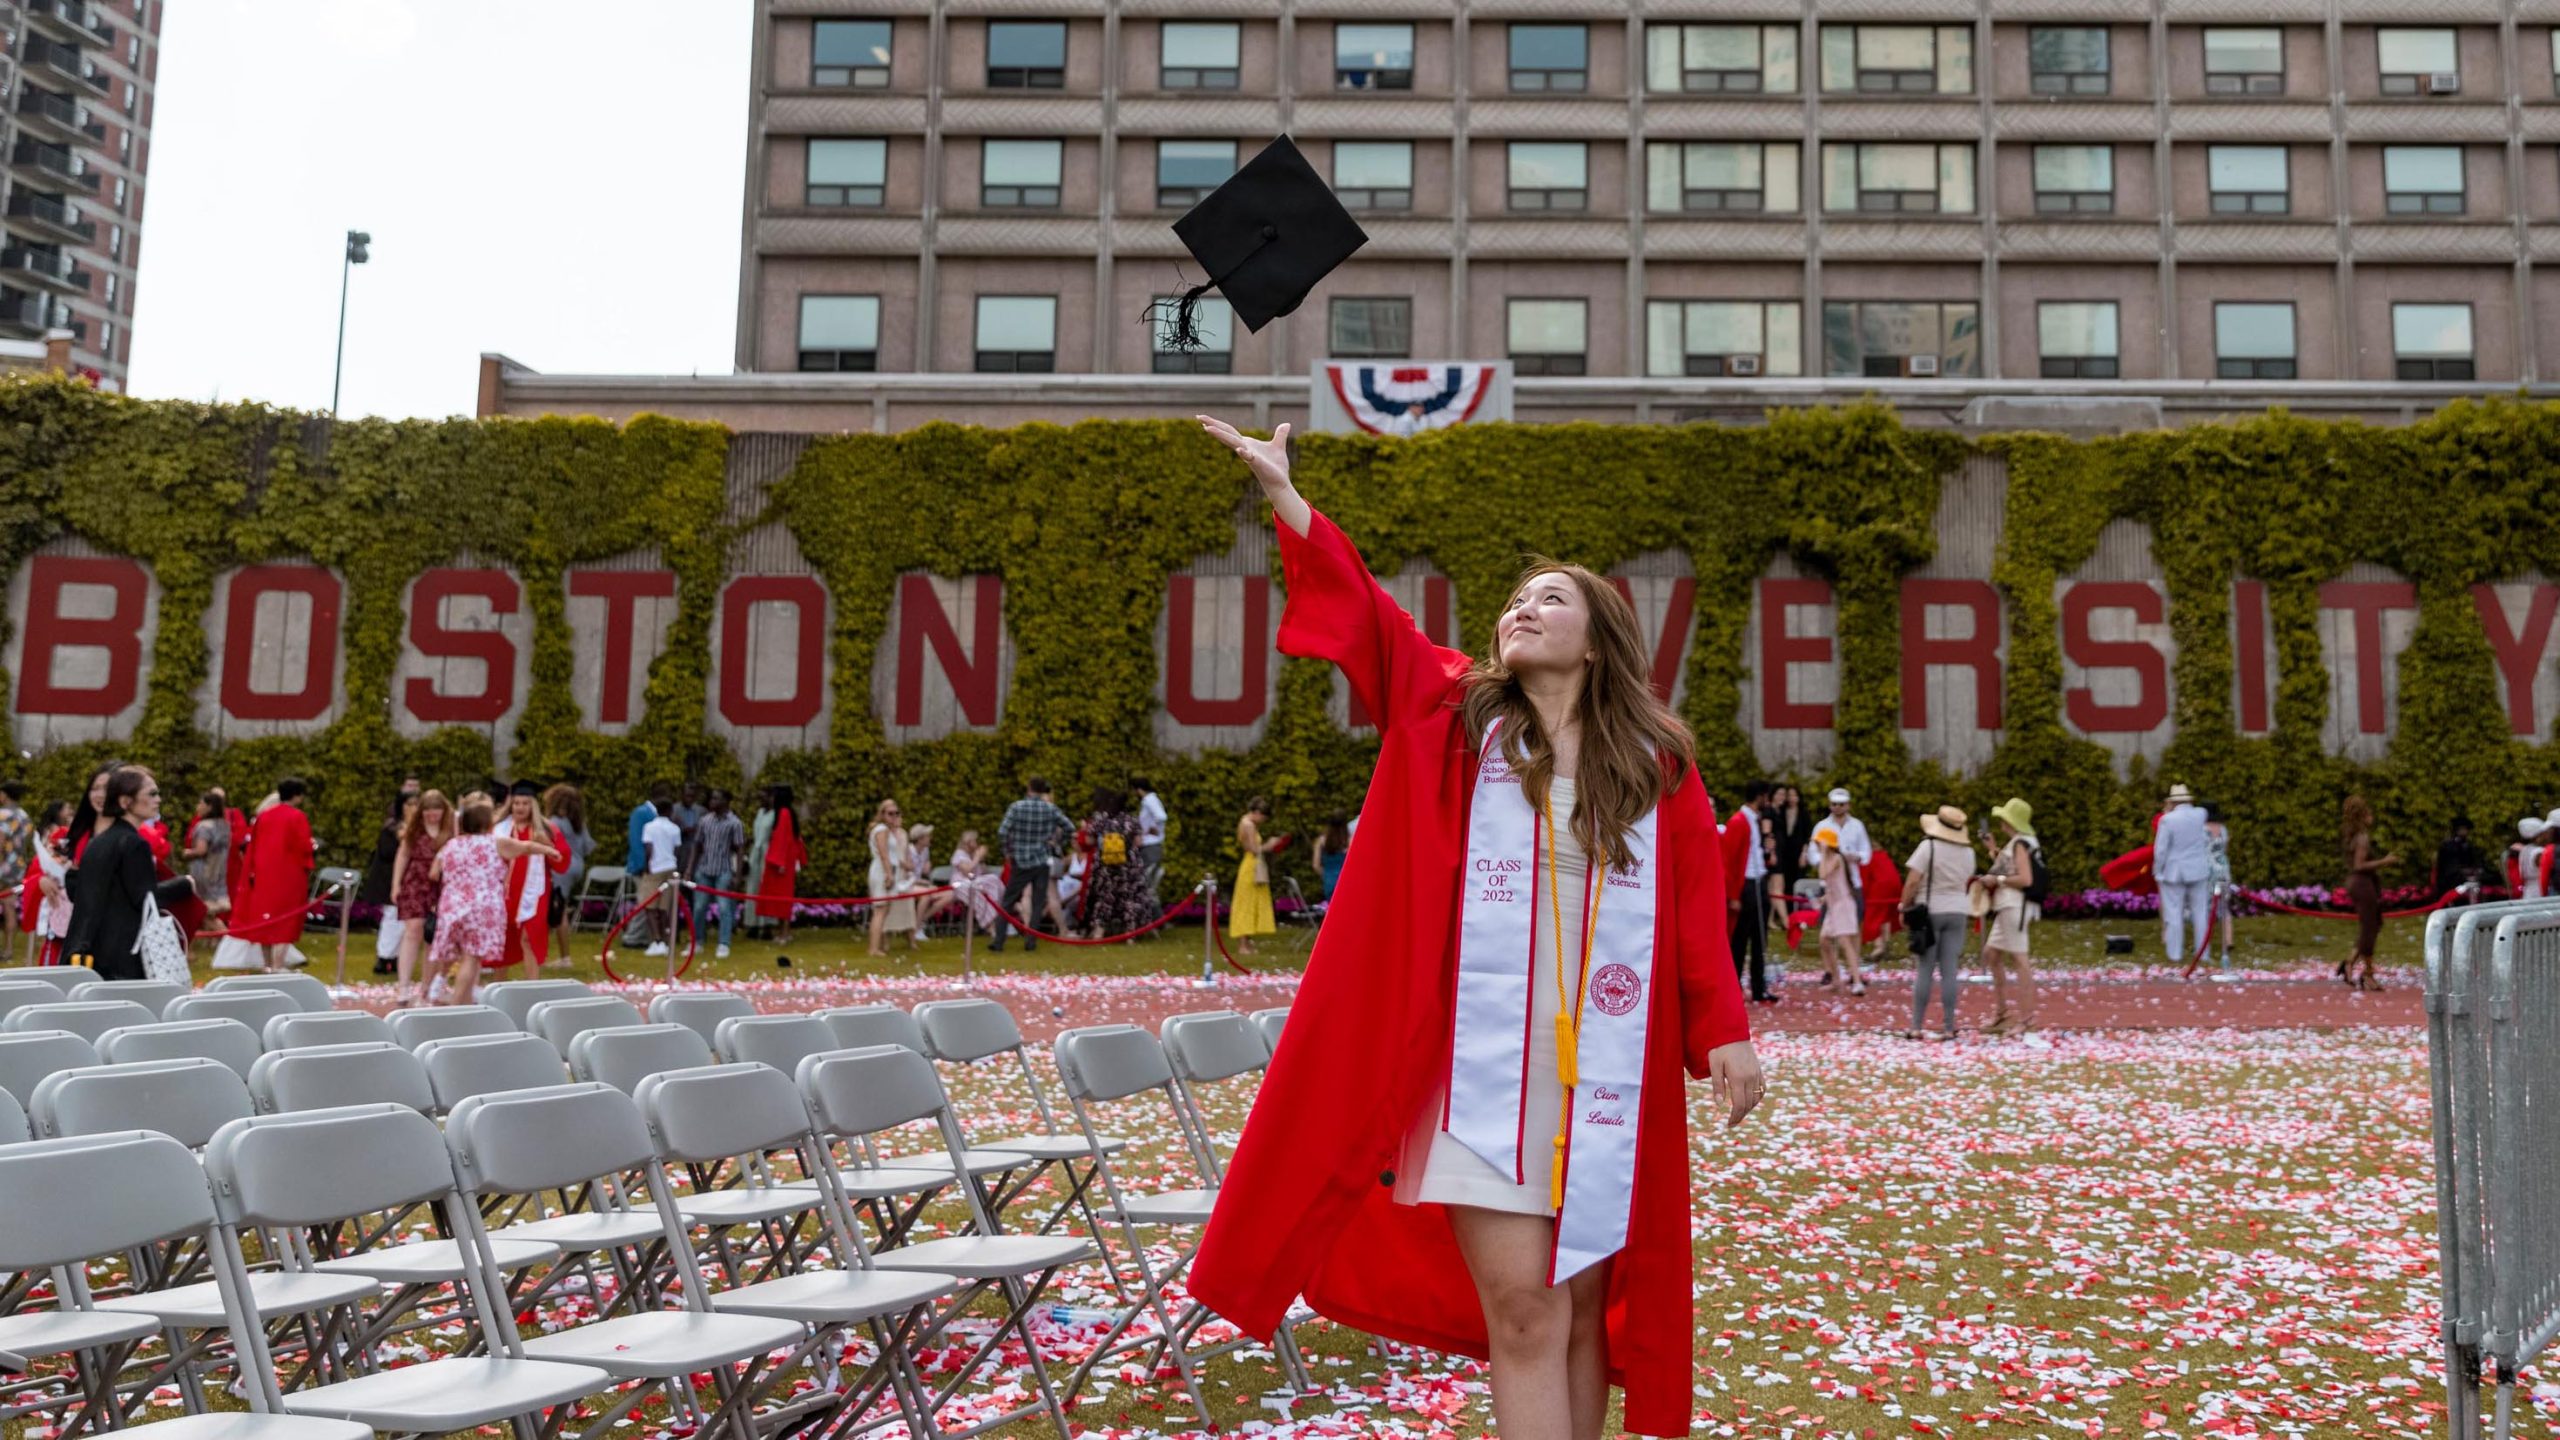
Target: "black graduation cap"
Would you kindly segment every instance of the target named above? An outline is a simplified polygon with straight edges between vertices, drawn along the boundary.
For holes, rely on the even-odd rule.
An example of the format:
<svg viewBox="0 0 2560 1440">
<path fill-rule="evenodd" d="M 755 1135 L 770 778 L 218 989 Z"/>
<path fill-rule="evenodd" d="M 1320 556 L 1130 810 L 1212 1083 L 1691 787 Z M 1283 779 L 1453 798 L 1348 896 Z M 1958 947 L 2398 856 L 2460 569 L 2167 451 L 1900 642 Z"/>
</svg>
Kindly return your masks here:
<svg viewBox="0 0 2560 1440">
<path fill-rule="evenodd" d="M 541 792 L 535 781 L 521 779 L 514 782 L 510 787 L 508 793 L 510 797 L 519 796 L 538 798 Z"/>
<path fill-rule="evenodd" d="M 1273 318 L 1293 312 L 1319 282 L 1364 244 L 1368 238 L 1292 141 L 1285 135 L 1272 142 L 1174 224 L 1173 229 L 1209 277 L 1173 300 L 1150 307 L 1149 320 L 1164 326 L 1170 348 L 1186 351 L 1202 348 L 1192 317 L 1196 301 L 1211 288 L 1220 291 L 1249 332 L 1257 332 Z"/>
</svg>

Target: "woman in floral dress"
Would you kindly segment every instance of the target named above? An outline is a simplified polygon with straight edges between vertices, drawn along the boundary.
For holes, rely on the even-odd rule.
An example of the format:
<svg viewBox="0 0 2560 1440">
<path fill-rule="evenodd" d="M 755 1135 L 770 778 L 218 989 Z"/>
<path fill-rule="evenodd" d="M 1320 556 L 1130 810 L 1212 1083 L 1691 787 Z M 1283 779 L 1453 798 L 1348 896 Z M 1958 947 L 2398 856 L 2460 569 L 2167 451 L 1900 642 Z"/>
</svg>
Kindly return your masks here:
<svg viewBox="0 0 2560 1440">
<path fill-rule="evenodd" d="M 1093 846 L 1085 918 L 1089 933 L 1097 937 L 1117 936 L 1141 926 L 1154 918 L 1154 903 L 1145 886 L 1146 870 L 1139 858 L 1140 824 L 1121 791 L 1106 789 L 1095 792 L 1086 828 Z"/>
<path fill-rule="evenodd" d="M 430 983 L 451 963 L 456 973 L 441 1001 L 458 1005 L 472 1003 L 481 967 L 504 961 L 507 937 L 506 891 L 509 865 L 519 856 L 549 849 L 547 844 L 491 834 L 495 807 L 484 798 L 462 809 L 459 834 L 442 848 L 432 864 L 431 875 L 442 887 L 437 910 L 437 931 L 428 961 Z"/>
</svg>

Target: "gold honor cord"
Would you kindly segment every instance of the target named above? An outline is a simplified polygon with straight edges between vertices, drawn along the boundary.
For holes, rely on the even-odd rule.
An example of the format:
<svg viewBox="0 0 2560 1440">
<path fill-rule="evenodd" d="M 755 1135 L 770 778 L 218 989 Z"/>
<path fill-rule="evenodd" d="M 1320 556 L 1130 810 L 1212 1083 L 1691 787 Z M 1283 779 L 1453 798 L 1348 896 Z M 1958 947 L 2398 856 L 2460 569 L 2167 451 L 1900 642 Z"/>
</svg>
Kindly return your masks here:
<svg viewBox="0 0 2560 1440">
<path fill-rule="evenodd" d="M 1569 1122 L 1573 1093 L 1578 1083 L 1578 1040 L 1581 1003 L 1587 983 L 1599 901 L 1586 864 L 1584 933 L 1580 967 L 1570 995 L 1560 959 L 1565 952 L 1560 893 L 1556 856 L 1558 832 L 1553 817 L 1551 792 L 1543 807 L 1548 840 L 1546 860 L 1554 945 L 1559 1013 L 1556 1019 L 1558 1053 L 1557 1070 L 1564 1091 L 1553 1146 L 1551 1170 L 1551 1205 L 1560 1212 L 1564 1199 Z"/>
</svg>

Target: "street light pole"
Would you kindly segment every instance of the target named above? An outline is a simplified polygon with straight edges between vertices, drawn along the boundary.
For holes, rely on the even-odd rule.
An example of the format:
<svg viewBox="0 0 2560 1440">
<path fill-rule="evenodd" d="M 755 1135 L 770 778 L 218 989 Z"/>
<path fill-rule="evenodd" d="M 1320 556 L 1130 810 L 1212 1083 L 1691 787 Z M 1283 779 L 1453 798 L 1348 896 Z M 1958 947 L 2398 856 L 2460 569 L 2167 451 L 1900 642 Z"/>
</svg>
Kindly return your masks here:
<svg viewBox="0 0 2560 1440">
<path fill-rule="evenodd" d="M 352 230 L 347 232 L 342 271 L 341 311 L 337 339 L 336 360 L 333 370 L 332 404 L 329 411 L 334 419 L 338 411 L 343 369 L 343 355 L 349 287 L 352 265 L 369 261 L 370 233 Z"/>
</svg>

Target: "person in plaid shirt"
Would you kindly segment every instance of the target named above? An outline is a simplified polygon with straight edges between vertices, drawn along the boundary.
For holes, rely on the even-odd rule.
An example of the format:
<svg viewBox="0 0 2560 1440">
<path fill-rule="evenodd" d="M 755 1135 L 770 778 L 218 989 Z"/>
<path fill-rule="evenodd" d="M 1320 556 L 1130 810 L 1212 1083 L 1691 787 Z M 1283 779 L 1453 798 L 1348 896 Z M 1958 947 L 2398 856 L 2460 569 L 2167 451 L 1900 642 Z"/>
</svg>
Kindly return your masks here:
<svg viewBox="0 0 2560 1440">
<path fill-rule="evenodd" d="M 1000 825 L 1000 843 L 1010 867 L 999 910 L 1005 920 L 1024 930 L 1024 949 L 1036 949 L 1036 941 L 1017 916 L 1016 901 L 1028 889 L 1032 916 L 1047 911 L 1053 858 L 1063 850 L 1075 824 L 1051 799 L 1052 790 L 1046 779 L 1036 776 L 1027 779 L 1025 796 L 1009 805 Z M 1004 949 L 1005 933 L 1000 927 L 990 948 L 998 953 Z"/>
</svg>

